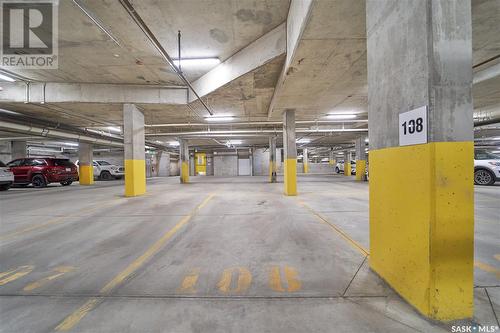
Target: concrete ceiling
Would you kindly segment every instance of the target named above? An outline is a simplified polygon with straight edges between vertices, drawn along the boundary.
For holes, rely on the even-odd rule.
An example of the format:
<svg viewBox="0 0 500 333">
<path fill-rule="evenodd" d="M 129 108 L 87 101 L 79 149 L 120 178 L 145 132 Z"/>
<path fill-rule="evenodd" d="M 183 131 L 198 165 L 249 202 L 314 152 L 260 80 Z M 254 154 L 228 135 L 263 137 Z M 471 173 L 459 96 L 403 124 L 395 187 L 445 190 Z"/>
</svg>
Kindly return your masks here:
<svg viewBox="0 0 500 333">
<path fill-rule="evenodd" d="M 291 61 L 282 88 L 277 95 L 271 120 L 281 120 L 281 112 L 287 108 L 297 109 L 297 120 L 321 120 L 327 113 L 352 111 L 360 113 L 360 117 L 366 117 L 367 105 L 365 0 L 331 0 L 327 1 L 314 1 L 307 23 Z M 37 81 L 170 85 L 181 85 L 180 79 L 173 73 L 118 2 L 113 0 L 88 0 L 82 2 L 88 10 L 95 14 L 120 42 L 120 47 L 104 33 L 71 1 L 60 1 L 60 61 L 58 70 L 40 70 L 20 71 L 16 73 Z M 186 57 L 214 56 L 223 61 L 286 20 L 289 8 L 289 0 L 134 0 L 133 4 L 146 23 L 172 57 L 177 55 L 177 30 L 181 30 L 183 35 L 182 53 Z M 285 56 L 280 56 L 203 97 L 218 115 L 229 114 L 236 116 L 238 121 L 250 121 L 267 120 L 267 113 L 284 61 Z M 106 126 L 122 124 L 122 104 L 72 103 L 45 104 L 1 103 L 0 108 L 21 112 L 35 117 L 75 126 Z M 500 2 L 496 0 L 473 0 L 473 61 L 476 71 L 497 63 L 500 59 L 476 66 L 500 54 Z M 190 104 L 195 113 L 186 105 L 146 104 L 137 105 L 144 111 L 147 124 L 199 122 L 206 113 L 198 101 Z M 500 77 L 474 85 L 473 91 L 475 107 L 480 108 L 500 104 Z M 361 134 L 337 133 L 321 137 L 315 144 L 332 144 L 350 142 Z M 208 68 L 190 71 L 184 68 L 187 78 L 192 81 L 212 69 Z M 247 144 L 265 144 L 267 138 L 245 138 Z M 192 141 L 195 144 L 214 144 L 213 139 Z M 183 130 L 187 128 L 168 128 L 169 132 Z M 162 132 L 166 129 L 156 128 L 147 132 Z M 353 126 L 358 128 L 367 124 L 360 123 Z"/>
</svg>

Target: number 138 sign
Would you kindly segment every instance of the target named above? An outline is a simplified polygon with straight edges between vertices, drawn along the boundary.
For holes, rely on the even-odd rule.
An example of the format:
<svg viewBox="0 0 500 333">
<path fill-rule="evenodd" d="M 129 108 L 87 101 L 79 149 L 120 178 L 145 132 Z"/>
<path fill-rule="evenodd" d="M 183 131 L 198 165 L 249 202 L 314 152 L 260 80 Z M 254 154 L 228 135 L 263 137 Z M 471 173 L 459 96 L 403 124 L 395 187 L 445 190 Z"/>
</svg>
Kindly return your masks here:
<svg viewBox="0 0 500 333">
<path fill-rule="evenodd" d="M 399 145 L 402 146 L 418 144 L 427 143 L 428 138 L 427 129 L 427 115 L 428 111 L 427 106 L 425 106 L 406 112 L 399 114 Z"/>
</svg>

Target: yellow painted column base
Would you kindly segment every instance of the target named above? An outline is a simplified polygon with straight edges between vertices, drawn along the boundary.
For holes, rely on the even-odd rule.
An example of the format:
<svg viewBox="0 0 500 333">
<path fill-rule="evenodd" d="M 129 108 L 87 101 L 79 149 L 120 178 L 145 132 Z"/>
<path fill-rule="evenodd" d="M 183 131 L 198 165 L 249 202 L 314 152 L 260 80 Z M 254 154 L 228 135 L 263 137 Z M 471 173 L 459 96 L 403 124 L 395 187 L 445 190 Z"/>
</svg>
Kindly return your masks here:
<svg viewBox="0 0 500 333">
<path fill-rule="evenodd" d="M 145 164 L 145 160 L 125 160 L 125 196 L 129 197 L 138 196 L 142 195 L 146 193 L 146 183 Z"/>
<path fill-rule="evenodd" d="M 269 163 L 269 180 L 271 183 L 276 182 L 276 163 L 275 163 L 271 161 Z"/>
<path fill-rule="evenodd" d="M 366 161 L 364 160 L 356 160 L 356 171 L 355 180 L 361 181 L 364 180 L 366 169 Z"/>
<path fill-rule="evenodd" d="M 180 182 L 183 183 L 189 183 L 189 165 L 188 161 L 182 161 L 181 164 L 181 169 Z"/>
<path fill-rule="evenodd" d="M 473 317 L 473 261 L 474 233 L 473 142 L 437 142 L 419 145 L 389 148 L 370 151 L 370 267 L 376 272 L 407 301 L 427 317 L 445 321 Z"/>
<path fill-rule="evenodd" d="M 344 161 L 344 175 L 347 176 L 351 176 L 351 163 L 345 163 Z"/>
<path fill-rule="evenodd" d="M 82 185 L 91 185 L 94 183 L 93 166 L 91 165 L 79 165 L 79 184 Z"/>
<path fill-rule="evenodd" d="M 308 163 L 304 163 L 303 166 L 304 167 L 303 170 L 306 175 L 309 171 L 309 168 Z"/>
<path fill-rule="evenodd" d="M 297 163 L 296 158 L 292 159 L 285 159 L 284 164 L 284 194 L 289 196 L 293 196 L 297 195 Z"/>
</svg>

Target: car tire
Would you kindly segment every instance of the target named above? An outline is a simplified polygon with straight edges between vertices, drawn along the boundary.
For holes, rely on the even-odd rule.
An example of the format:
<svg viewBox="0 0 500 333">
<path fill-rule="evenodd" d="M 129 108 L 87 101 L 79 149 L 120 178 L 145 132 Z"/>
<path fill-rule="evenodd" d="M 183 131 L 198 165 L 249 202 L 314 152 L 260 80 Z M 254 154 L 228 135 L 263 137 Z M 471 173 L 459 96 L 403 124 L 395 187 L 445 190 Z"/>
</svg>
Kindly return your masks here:
<svg viewBox="0 0 500 333">
<path fill-rule="evenodd" d="M 59 183 L 63 186 L 68 186 L 72 184 L 72 181 L 66 181 Z"/>
<path fill-rule="evenodd" d="M 111 180 L 112 180 L 113 177 L 112 176 L 110 172 L 108 171 L 102 171 L 100 175 L 100 177 L 101 179 L 106 181 Z"/>
<path fill-rule="evenodd" d="M 0 186 L 0 191 L 4 191 L 8 190 L 11 186 L 11 184 L 3 184 L 1 185 Z"/>
<path fill-rule="evenodd" d="M 477 185 L 493 185 L 495 182 L 495 176 L 491 171 L 484 169 L 479 169 L 474 171 L 474 183 Z"/>
<path fill-rule="evenodd" d="M 115 179 L 120 180 L 124 177 L 122 176 L 115 176 Z"/>
<path fill-rule="evenodd" d="M 38 188 L 43 188 L 47 186 L 47 183 L 43 175 L 34 175 L 31 182 L 33 186 L 33 187 Z"/>
</svg>

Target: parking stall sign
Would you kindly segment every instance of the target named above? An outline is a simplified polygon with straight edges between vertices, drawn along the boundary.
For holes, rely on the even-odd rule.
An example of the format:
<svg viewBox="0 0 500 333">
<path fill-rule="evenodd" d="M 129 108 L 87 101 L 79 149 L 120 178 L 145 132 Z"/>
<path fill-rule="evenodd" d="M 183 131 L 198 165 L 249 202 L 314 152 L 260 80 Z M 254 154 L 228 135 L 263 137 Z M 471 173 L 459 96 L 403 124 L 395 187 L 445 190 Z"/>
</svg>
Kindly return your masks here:
<svg viewBox="0 0 500 333">
<path fill-rule="evenodd" d="M 2 40 L 0 44 L 0 66 L 7 69 L 58 69 L 58 0 L 29 0 L 25 1 L 15 0 L 0 0 L 0 16 L 2 19 L 0 26 L 0 33 Z"/>
<path fill-rule="evenodd" d="M 428 114 L 428 106 L 423 106 L 416 109 L 406 112 L 399 114 L 399 145 L 403 146 L 421 144 L 428 143 L 428 128 L 427 124 Z"/>
</svg>

